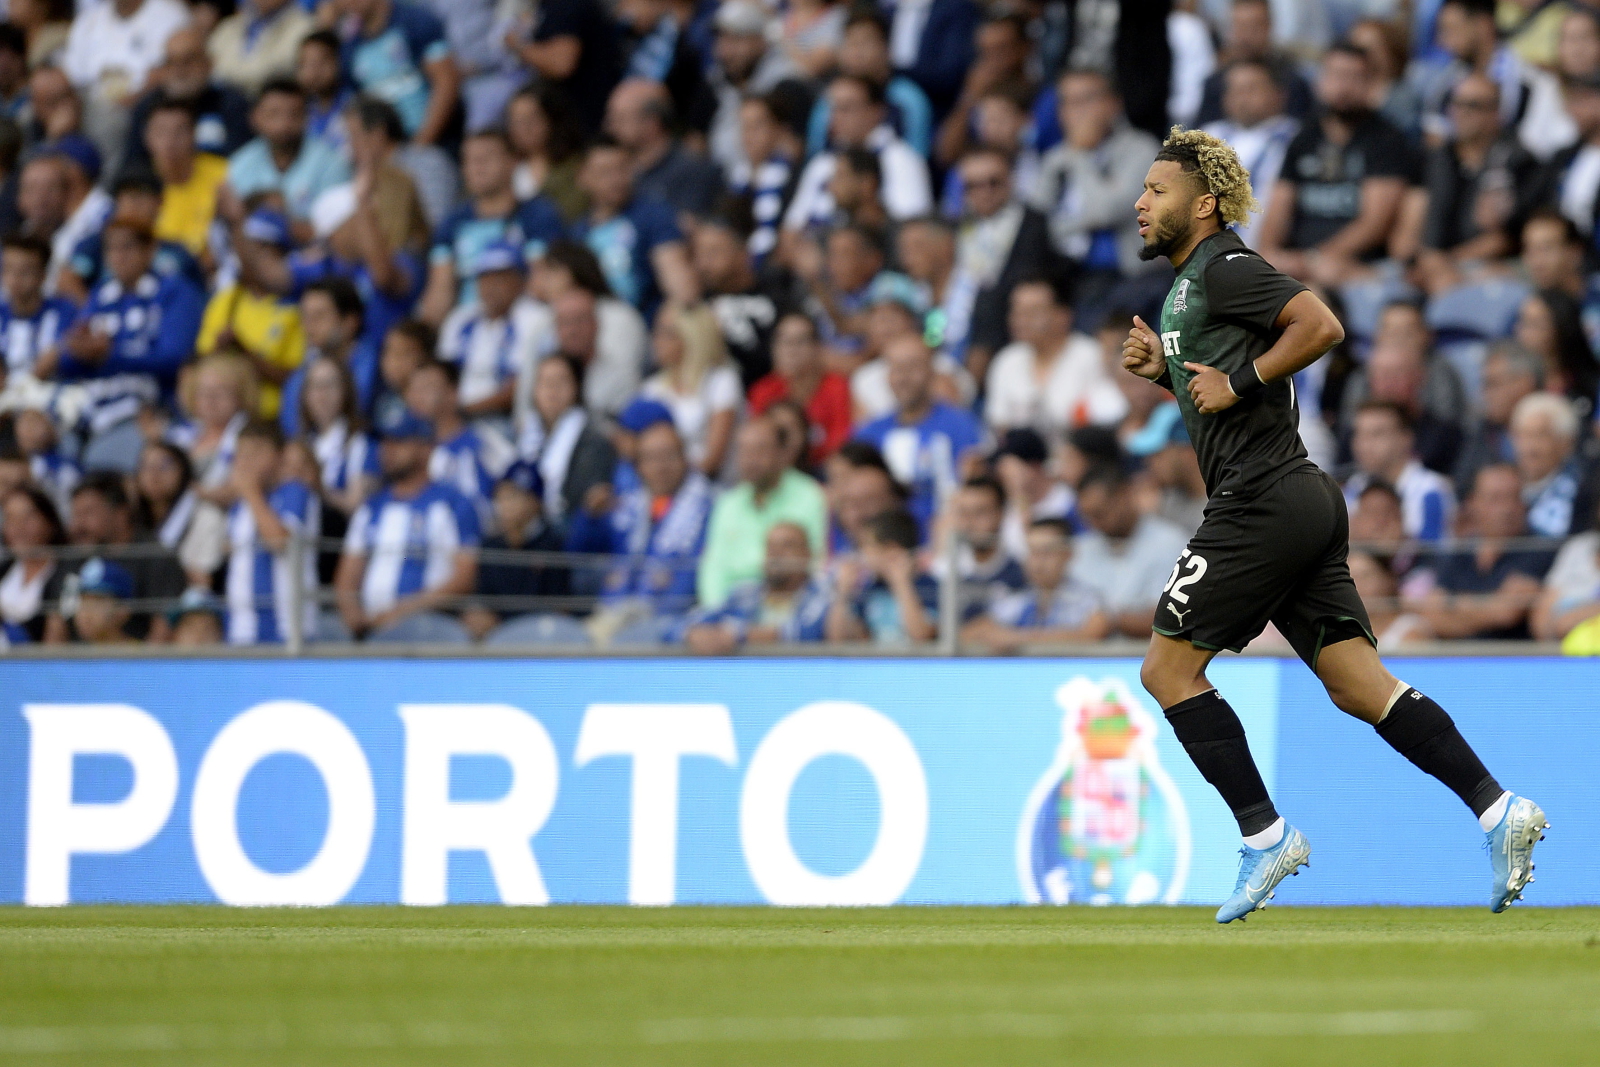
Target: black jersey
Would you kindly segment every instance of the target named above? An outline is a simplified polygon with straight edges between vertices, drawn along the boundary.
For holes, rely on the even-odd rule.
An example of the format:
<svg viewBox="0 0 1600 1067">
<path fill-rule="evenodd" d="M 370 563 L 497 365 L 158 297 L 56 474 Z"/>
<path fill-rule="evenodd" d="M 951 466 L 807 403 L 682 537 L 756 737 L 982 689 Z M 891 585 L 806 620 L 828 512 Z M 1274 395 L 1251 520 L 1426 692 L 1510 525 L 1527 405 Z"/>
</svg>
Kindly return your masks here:
<svg viewBox="0 0 1600 1067">
<path fill-rule="evenodd" d="M 1201 241 L 1179 271 L 1161 312 L 1160 338 L 1173 387 L 1210 496 L 1255 496 L 1289 471 L 1310 463 L 1299 435 L 1299 417 L 1292 379 L 1275 381 L 1220 413 L 1200 414 L 1186 388 L 1194 374 L 1183 367 L 1184 362 L 1200 363 L 1230 374 L 1267 352 L 1282 333 L 1273 324 L 1288 301 L 1307 287 L 1271 267 L 1230 229 Z"/>
</svg>

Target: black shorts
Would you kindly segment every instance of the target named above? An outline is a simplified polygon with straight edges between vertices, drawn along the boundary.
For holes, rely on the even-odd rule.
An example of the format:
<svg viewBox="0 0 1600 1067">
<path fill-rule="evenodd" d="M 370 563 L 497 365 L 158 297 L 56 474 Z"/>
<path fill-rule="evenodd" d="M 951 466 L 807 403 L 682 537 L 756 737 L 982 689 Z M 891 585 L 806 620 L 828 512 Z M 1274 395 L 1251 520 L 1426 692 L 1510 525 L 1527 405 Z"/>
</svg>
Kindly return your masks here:
<svg viewBox="0 0 1600 1067">
<path fill-rule="evenodd" d="M 1240 651 L 1272 622 L 1312 669 L 1323 646 L 1361 636 L 1375 644 L 1367 613 L 1351 578 L 1347 562 L 1349 543 L 1348 512 L 1339 486 L 1323 471 L 1309 467 L 1290 472 L 1253 499 L 1212 498 L 1200 527 L 1175 566 L 1157 606 L 1154 630 L 1161 635 L 1188 640 L 1200 649 Z"/>
</svg>

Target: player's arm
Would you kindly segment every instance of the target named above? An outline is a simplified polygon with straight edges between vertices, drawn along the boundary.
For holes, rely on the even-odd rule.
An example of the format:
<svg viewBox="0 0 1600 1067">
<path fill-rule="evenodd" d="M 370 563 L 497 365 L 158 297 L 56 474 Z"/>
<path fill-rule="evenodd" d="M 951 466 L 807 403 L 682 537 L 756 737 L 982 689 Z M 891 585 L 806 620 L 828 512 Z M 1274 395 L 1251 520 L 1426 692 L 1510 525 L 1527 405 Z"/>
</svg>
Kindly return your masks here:
<svg viewBox="0 0 1600 1067">
<path fill-rule="evenodd" d="M 1272 328 L 1282 331 L 1275 344 L 1252 364 L 1240 368 L 1229 375 L 1215 368 L 1194 363 L 1184 363 L 1185 368 L 1195 372 L 1188 386 L 1198 411 L 1208 414 L 1225 410 L 1269 383 L 1289 377 L 1314 363 L 1344 338 L 1344 330 L 1335 314 L 1310 291 L 1303 289 L 1284 302 L 1270 321 Z M 1260 294 L 1251 298 L 1257 309 L 1256 320 L 1259 325 L 1261 303 L 1274 299 L 1264 283 Z M 1285 276 L 1271 272 L 1273 278 L 1289 281 Z M 1239 316 L 1249 322 L 1251 315 Z"/>
</svg>

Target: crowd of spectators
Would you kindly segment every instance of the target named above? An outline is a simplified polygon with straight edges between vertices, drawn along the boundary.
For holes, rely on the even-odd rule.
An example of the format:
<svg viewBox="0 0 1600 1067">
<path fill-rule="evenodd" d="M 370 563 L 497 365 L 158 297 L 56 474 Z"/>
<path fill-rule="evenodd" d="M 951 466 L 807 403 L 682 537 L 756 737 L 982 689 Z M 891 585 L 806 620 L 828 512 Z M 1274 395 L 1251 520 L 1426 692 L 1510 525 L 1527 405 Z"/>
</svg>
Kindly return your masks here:
<svg viewBox="0 0 1600 1067">
<path fill-rule="evenodd" d="M 1600 652 L 1600 7 L 1585 0 L 863 0 L 8 0 L 0 30 L 0 613 L 7 642 L 275 643 L 286 639 L 682 646 L 701 653 L 808 640 L 906 646 L 940 637 L 940 589 L 954 589 L 961 641 L 991 650 L 1147 636 L 1157 598 L 1204 507 L 1206 491 L 1174 400 L 1157 385 L 1120 371 L 1120 345 L 1135 316 L 1157 322 L 1172 270 L 1142 257 L 1133 204 L 1168 125 L 1202 126 L 1236 148 L 1263 208 L 1241 229 L 1252 246 L 1336 307 L 1348 338 L 1295 381 L 1306 449 L 1347 487 L 1355 575 L 1384 648 L 1429 639 L 1537 637 Z"/>
</svg>

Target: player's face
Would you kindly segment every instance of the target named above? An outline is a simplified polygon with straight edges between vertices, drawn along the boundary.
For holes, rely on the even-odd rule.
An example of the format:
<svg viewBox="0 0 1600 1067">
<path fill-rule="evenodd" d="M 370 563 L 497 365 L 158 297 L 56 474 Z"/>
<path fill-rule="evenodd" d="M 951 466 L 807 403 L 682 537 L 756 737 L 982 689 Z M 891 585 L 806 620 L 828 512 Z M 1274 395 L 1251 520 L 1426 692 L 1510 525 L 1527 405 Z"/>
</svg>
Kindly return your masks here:
<svg viewBox="0 0 1600 1067">
<path fill-rule="evenodd" d="M 1183 173 L 1179 164 L 1172 161 L 1156 161 L 1149 169 L 1142 194 L 1135 205 L 1143 246 L 1140 251 L 1141 259 L 1150 260 L 1171 254 L 1186 246 L 1193 232 L 1196 191 L 1193 180 Z"/>
</svg>

